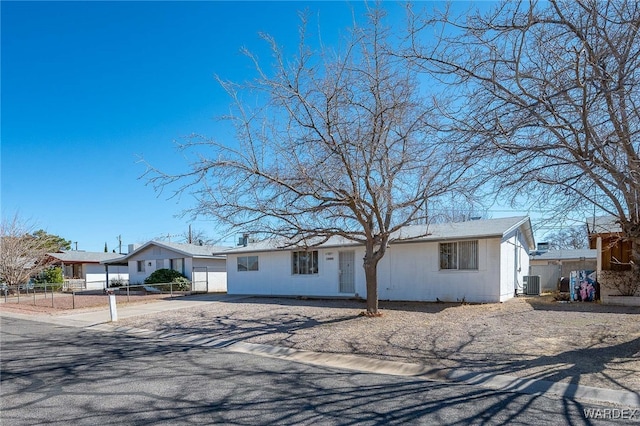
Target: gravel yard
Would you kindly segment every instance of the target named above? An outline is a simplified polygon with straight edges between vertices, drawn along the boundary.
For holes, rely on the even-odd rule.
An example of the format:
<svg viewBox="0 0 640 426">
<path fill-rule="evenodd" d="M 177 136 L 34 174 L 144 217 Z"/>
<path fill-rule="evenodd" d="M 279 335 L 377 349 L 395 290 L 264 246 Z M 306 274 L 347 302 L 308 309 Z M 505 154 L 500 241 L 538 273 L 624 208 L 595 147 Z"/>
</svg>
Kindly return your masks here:
<svg viewBox="0 0 640 426">
<path fill-rule="evenodd" d="M 471 371 L 515 375 L 521 377 L 640 392 L 640 308 L 606 306 L 584 303 L 561 304 L 548 297 L 517 298 L 501 304 L 473 305 L 469 304 L 381 302 L 382 318 L 369 318 L 358 315 L 365 309 L 362 302 L 341 300 L 308 300 L 275 298 L 247 298 L 212 303 L 203 308 L 169 312 L 122 321 L 120 325 L 187 333 L 203 333 L 217 338 L 269 344 L 313 351 L 357 354 L 383 359 L 413 362 L 436 366 L 464 368 Z"/>
<path fill-rule="evenodd" d="M 413 362 L 435 367 L 450 367 L 482 372 L 640 392 L 640 307 L 605 306 L 595 303 L 559 303 L 547 296 L 518 298 L 499 304 L 420 303 L 380 302 L 383 317 L 369 318 L 358 315 L 366 308 L 363 302 L 348 300 L 312 300 L 277 298 L 230 298 L 203 304 L 202 308 L 178 310 L 120 320 L 119 325 L 189 334 L 206 334 L 218 339 L 240 340 L 321 352 L 348 353 L 390 360 Z M 0 304 L 0 309 L 26 309 L 57 314 L 51 308 L 20 306 Z M 147 295 L 141 301 L 152 302 Z"/>
<path fill-rule="evenodd" d="M 100 292 L 82 293 L 77 293 L 74 295 L 70 293 L 54 293 L 53 296 L 50 292 L 46 294 L 42 293 L 36 293 L 35 299 L 33 293 L 23 294 L 19 297 L 12 295 L 8 297 L 6 303 L 4 296 L 0 296 L 0 310 L 22 313 L 32 313 L 49 314 L 54 315 L 68 313 L 72 310 L 92 309 L 109 306 L 109 301 L 108 296 Z M 117 304 L 138 303 L 146 303 L 153 302 L 159 299 L 167 299 L 171 297 L 170 294 L 151 294 L 141 295 L 133 294 L 128 297 L 124 294 L 116 295 Z"/>
</svg>

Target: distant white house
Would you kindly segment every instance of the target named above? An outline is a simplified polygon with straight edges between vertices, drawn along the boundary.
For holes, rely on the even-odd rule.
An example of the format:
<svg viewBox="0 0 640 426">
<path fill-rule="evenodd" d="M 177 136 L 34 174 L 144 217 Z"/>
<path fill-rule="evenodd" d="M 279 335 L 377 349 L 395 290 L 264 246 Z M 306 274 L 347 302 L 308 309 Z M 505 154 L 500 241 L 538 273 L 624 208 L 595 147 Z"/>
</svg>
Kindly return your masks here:
<svg viewBox="0 0 640 426">
<path fill-rule="evenodd" d="M 378 267 L 379 299 L 405 301 L 437 301 L 500 302 L 512 298 L 517 289 L 522 290 L 523 277 L 529 272 L 529 252 L 535 245 L 530 221 L 527 216 L 456 223 L 409 226 L 393 237 L 401 239 L 391 244 Z M 327 242 L 311 249 L 285 247 L 283 241 L 269 240 L 247 244 L 227 251 L 227 289 L 229 294 L 332 297 L 366 297 L 366 285 L 363 265 L 364 247 L 342 238 L 332 238 Z"/>
<path fill-rule="evenodd" d="M 568 291 L 568 279 L 572 271 L 587 270 L 595 271 L 597 267 L 597 250 L 593 249 L 565 249 L 561 250 L 552 250 L 541 252 L 532 252 L 530 255 L 530 275 L 534 275 L 540 276 L 541 291 L 556 291 L 554 290 Z M 562 278 L 566 278 L 565 287 L 559 287 L 559 283 Z"/>
<path fill-rule="evenodd" d="M 64 282 L 76 288 L 82 288 L 90 290 L 102 289 L 106 287 L 107 275 L 105 265 L 101 262 L 108 261 L 116 262 L 125 256 L 113 253 L 103 252 L 69 251 L 62 251 L 58 253 L 47 253 L 53 265 L 60 266 L 63 271 Z M 129 280 L 128 267 L 115 265 L 109 270 L 109 281 L 116 280 L 121 280 L 125 281 Z"/>
<path fill-rule="evenodd" d="M 104 262 L 109 268 L 109 274 L 112 267 L 123 264 L 127 266 L 130 284 L 142 284 L 146 278 L 158 269 L 173 269 L 185 275 L 192 283 L 193 291 L 212 292 L 223 292 L 227 290 L 226 277 L 226 255 L 214 254 L 223 251 L 229 247 L 177 243 L 156 241 L 150 241 L 138 247 L 131 245 L 128 254 L 117 260 Z"/>
</svg>

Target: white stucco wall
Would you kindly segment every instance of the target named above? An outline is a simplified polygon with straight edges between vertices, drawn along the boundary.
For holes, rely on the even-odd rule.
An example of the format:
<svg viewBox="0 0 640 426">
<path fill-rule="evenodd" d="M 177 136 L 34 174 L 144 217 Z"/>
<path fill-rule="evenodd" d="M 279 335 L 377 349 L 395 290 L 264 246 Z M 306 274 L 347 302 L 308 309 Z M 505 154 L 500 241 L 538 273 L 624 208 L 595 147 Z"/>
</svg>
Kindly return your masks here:
<svg viewBox="0 0 640 426">
<path fill-rule="evenodd" d="M 385 300 L 446 301 L 488 302 L 497 300 L 498 291 L 496 278 L 499 272 L 499 266 L 497 252 L 499 240 L 478 240 L 478 270 L 439 270 L 439 242 L 403 244 L 392 245 L 388 250 L 386 258 L 381 262 L 379 272 L 379 298 Z"/>
<path fill-rule="evenodd" d="M 529 250 L 533 248 L 528 246 L 520 232 L 514 232 L 503 237 L 500 247 L 501 258 L 500 283 L 500 301 L 504 301 L 514 297 L 516 286 L 519 294 L 522 294 L 523 288 L 523 277 L 529 273 Z"/>
<path fill-rule="evenodd" d="M 513 266 L 514 249 L 507 251 L 499 238 L 478 240 L 478 270 L 439 270 L 439 242 L 394 244 L 388 250 L 378 267 L 378 278 L 379 300 L 436 301 L 498 302 L 513 297 L 513 269 L 501 264 L 501 259 L 508 255 Z M 228 254 L 227 282 L 229 294 L 337 297 L 354 296 L 367 297 L 363 264 L 364 248 L 353 248 L 337 249 L 319 249 L 319 273 L 315 275 L 293 275 L 291 271 L 291 251 L 286 251 L 234 254 Z M 355 294 L 344 294 L 339 292 L 339 254 L 340 250 L 355 250 Z M 237 271 L 237 257 L 248 255 L 259 255 L 259 271 Z M 528 263 L 522 266 L 522 271 L 528 271 Z M 504 275 L 509 275 L 510 279 L 501 280 Z"/>
<path fill-rule="evenodd" d="M 106 274 L 105 265 L 101 264 L 83 264 L 83 269 L 85 277 L 86 289 L 91 290 L 105 289 L 106 279 Z M 128 268 L 124 266 L 109 265 L 109 281 L 116 279 L 128 280 L 129 278 Z"/>
<path fill-rule="evenodd" d="M 264 252 L 253 254 L 259 256 L 259 271 L 237 271 L 237 255 L 227 255 L 227 282 L 229 294 L 283 295 L 290 296 L 322 296 L 329 297 L 346 295 L 339 292 L 338 271 L 338 249 L 318 250 L 318 274 L 308 275 L 292 275 L 291 251 Z M 363 256 L 356 251 L 355 260 L 356 293 L 364 296 L 364 272 L 358 265 Z"/>
</svg>

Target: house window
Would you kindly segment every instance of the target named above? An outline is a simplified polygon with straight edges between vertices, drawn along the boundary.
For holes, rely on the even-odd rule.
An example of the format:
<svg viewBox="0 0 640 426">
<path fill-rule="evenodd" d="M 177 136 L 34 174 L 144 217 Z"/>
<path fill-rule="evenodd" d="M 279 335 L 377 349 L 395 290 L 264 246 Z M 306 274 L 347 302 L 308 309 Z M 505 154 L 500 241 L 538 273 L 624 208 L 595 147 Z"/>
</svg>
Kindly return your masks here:
<svg viewBox="0 0 640 426">
<path fill-rule="evenodd" d="M 478 240 L 473 240 L 471 241 L 465 241 L 445 243 L 440 243 L 439 249 L 440 263 L 440 270 L 478 270 Z"/>
<path fill-rule="evenodd" d="M 137 272 L 145 272 L 145 262 L 143 261 L 137 261 Z"/>
<path fill-rule="evenodd" d="M 318 250 L 315 251 L 296 251 L 292 253 L 292 273 L 295 275 L 303 275 L 318 274 Z"/>
<path fill-rule="evenodd" d="M 239 256 L 237 259 L 237 271 L 259 271 L 259 265 L 258 256 Z"/>
<path fill-rule="evenodd" d="M 180 272 L 180 273 L 184 274 L 184 259 L 182 258 L 178 258 L 174 259 L 170 259 L 170 269 Z"/>
</svg>

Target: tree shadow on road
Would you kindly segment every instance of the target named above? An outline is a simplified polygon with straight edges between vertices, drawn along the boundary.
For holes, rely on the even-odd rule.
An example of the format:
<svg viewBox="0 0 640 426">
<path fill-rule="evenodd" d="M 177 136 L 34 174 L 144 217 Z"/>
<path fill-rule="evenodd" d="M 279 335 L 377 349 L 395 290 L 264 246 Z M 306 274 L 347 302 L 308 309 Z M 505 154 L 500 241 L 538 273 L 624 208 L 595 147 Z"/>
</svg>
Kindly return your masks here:
<svg viewBox="0 0 640 426">
<path fill-rule="evenodd" d="M 41 330 L 15 334 L 10 320 L 3 328 L 2 389 L 2 419 L 4 424 L 39 424 L 58 421 L 73 424 L 149 424 L 158 422 L 176 424 L 341 424 L 345 425 L 366 424 L 530 424 L 533 418 L 539 424 L 573 423 L 575 419 L 582 419 L 584 404 L 568 399 L 553 399 L 413 378 L 395 378 L 275 361 L 256 362 L 248 355 L 195 347 L 172 342 L 137 338 L 119 334 L 75 330 L 41 324 L 37 327 L 48 328 L 44 338 Z M 556 412 L 564 412 L 564 418 L 558 419 Z"/>
</svg>

